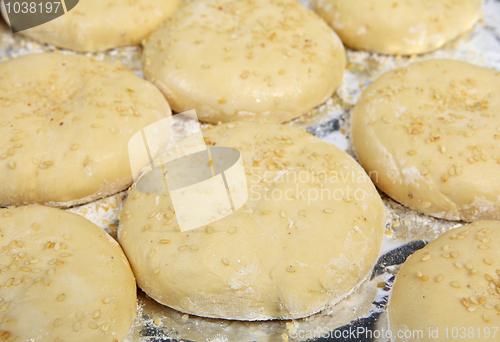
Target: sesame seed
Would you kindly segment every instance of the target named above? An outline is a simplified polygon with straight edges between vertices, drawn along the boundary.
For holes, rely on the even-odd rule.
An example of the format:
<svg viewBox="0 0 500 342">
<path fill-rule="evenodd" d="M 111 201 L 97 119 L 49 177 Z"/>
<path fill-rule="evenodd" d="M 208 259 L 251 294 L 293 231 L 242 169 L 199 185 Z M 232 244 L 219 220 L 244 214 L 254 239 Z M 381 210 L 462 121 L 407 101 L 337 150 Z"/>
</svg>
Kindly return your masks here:
<svg viewBox="0 0 500 342">
<path fill-rule="evenodd" d="M 11 169 L 15 169 L 16 167 L 16 163 L 12 161 L 10 162 L 8 163 L 10 164 L 8 164 Z"/>
<path fill-rule="evenodd" d="M 332 214 L 333 212 L 333 210 L 331 209 L 325 209 L 324 212 L 328 214 Z"/>
<path fill-rule="evenodd" d="M 101 315 L 101 313 L 99 309 L 97 310 L 95 310 L 92 315 L 93 318 L 96 319 L 100 317 Z"/>
<path fill-rule="evenodd" d="M 63 320 L 61 318 L 57 318 L 54 322 L 53 324 L 55 327 L 59 326 L 63 324 Z"/>
<path fill-rule="evenodd" d="M 490 316 L 486 314 L 485 314 L 482 316 L 484 321 L 487 323 L 491 322 L 490 321 Z"/>
<path fill-rule="evenodd" d="M 95 330 L 99 329 L 98 328 L 97 324 L 94 322 L 89 322 L 88 325 L 89 328 Z"/>
<path fill-rule="evenodd" d="M 291 265 L 290 264 L 287 268 L 287 271 L 291 273 L 295 272 L 295 268 Z"/>
<path fill-rule="evenodd" d="M 472 312 L 476 311 L 476 307 L 472 306 L 471 306 L 468 308 L 467 309 L 468 312 Z"/>
<path fill-rule="evenodd" d="M 168 244 L 170 241 L 166 239 L 163 239 L 159 241 L 161 242 L 159 243 L 164 244 Z"/>
<path fill-rule="evenodd" d="M 60 302 L 64 301 L 65 297 L 65 294 L 61 294 L 56 298 L 58 302 Z"/>
<path fill-rule="evenodd" d="M 104 304 L 110 304 L 112 302 L 112 298 L 110 297 L 105 297 L 103 301 Z"/>
<path fill-rule="evenodd" d="M 430 256 L 432 255 L 429 254 L 425 255 L 422 259 L 423 262 L 427 261 L 432 257 Z"/>
<path fill-rule="evenodd" d="M 223 264 L 227 265 L 225 266 L 229 265 L 229 261 L 225 258 L 222 259 Z"/>
<path fill-rule="evenodd" d="M 484 261 L 487 265 L 491 265 L 492 263 L 492 262 L 489 258 L 485 258 Z"/>
<path fill-rule="evenodd" d="M 458 262 L 456 262 L 455 265 L 457 268 L 463 268 L 463 267 L 462 263 Z"/>
<path fill-rule="evenodd" d="M 154 273 L 156 275 L 160 273 L 160 268 L 158 267 L 159 268 L 155 268 Z"/>
<path fill-rule="evenodd" d="M 283 218 L 287 217 L 286 216 L 286 212 L 283 210 L 280 211 L 280 216 Z"/>
<path fill-rule="evenodd" d="M 80 322 L 76 322 L 75 324 L 74 322 L 73 328 L 75 332 L 79 331 L 80 327 L 81 329 L 81 324 Z"/>
<path fill-rule="evenodd" d="M 460 286 L 458 282 L 454 281 L 453 281 L 449 284 L 453 287 L 456 288 L 460 288 Z"/>
<path fill-rule="evenodd" d="M 211 226 L 207 226 L 206 229 L 206 233 L 209 234 L 213 233 L 214 230 L 213 229 Z"/>
<path fill-rule="evenodd" d="M 200 248 L 196 245 L 192 245 L 191 244 L 190 249 L 194 251 L 198 251 L 199 249 Z"/>
<path fill-rule="evenodd" d="M 479 249 L 484 250 L 491 248 L 490 247 L 486 245 L 482 244 L 478 246 Z"/>
<path fill-rule="evenodd" d="M 74 150 L 78 149 L 79 145 L 77 144 L 73 144 L 71 147 L 71 151 L 76 151 Z"/>
<path fill-rule="evenodd" d="M 230 229 L 229 227 L 228 233 L 230 234 L 234 234 L 236 230 L 236 227 L 231 227 Z"/>
<path fill-rule="evenodd" d="M 442 275 L 438 275 L 435 280 L 437 283 L 441 282 L 443 280 L 443 276 Z"/>
</svg>

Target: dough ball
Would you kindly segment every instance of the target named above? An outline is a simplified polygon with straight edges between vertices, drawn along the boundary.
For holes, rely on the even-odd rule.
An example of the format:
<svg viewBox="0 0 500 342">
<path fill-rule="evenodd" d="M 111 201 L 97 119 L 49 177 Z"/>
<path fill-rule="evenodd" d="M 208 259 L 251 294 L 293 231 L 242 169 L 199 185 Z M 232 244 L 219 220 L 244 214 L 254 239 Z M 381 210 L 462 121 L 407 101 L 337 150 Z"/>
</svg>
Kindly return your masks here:
<svg viewBox="0 0 500 342">
<path fill-rule="evenodd" d="M 126 188 L 133 182 L 128 155 L 128 140 L 138 130 L 171 114 L 170 107 L 162 94 L 150 83 L 113 65 L 83 56 L 44 53 L 29 55 L 0 63 L 0 206 L 36 203 L 64 207 L 84 203 L 113 194 Z"/>
<path fill-rule="evenodd" d="M 463 62 L 452 60 L 429 60 L 391 71 L 380 77 L 364 91 L 354 109 L 352 119 L 352 135 L 355 149 L 361 163 L 381 190 L 400 203 L 432 216 L 453 220 L 475 221 L 500 218 L 500 73 Z"/>
<path fill-rule="evenodd" d="M 340 37 L 345 45 L 355 49 L 359 49 L 386 54 L 401 54 L 405 55 L 425 53 L 437 49 L 471 28 L 477 21 L 480 15 L 482 0 L 426 0 L 408 1 L 386 0 L 313 0 L 316 11 L 330 24 Z"/>
<path fill-rule="evenodd" d="M 496 221 L 483 221 L 463 226 L 449 231 L 408 258 L 397 275 L 388 309 L 391 330 L 394 342 L 461 341 L 492 341 L 496 330 L 500 323 L 500 273 L 500 223 Z M 466 338 L 456 338 L 462 336 L 464 330 Z M 433 333 L 429 336 L 429 328 Z"/>
<path fill-rule="evenodd" d="M 133 189 L 124 206 L 118 235 L 119 241 L 130 261 L 140 287 L 150 296 L 159 302 L 180 311 L 200 316 L 244 320 L 288 319 L 308 316 L 338 302 L 348 295 L 369 276 L 380 252 L 385 218 L 383 204 L 375 188 L 362 168 L 349 156 L 335 146 L 319 140 L 303 130 L 289 126 L 238 122 L 222 125 L 203 131 L 208 146 L 219 146 L 235 148 L 241 152 L 246 172 L 249 195 L 248 200 L 239 210 L 219 220 L 192 230 L 180 232 L 171 197 L 164 195 L 145 195 Z"/>
<path fill-rule="evenodd" d="M 116 342 L 124 340 L 133 322 L 136 308 L 136 286 L 130 266 L 118 243 L 96 226 L 78 215 L 43 206 L 0 209 L 0 225 L 2 229 L 0 263 L 0 341 L 29 341 Z"/>
<path fill-rule="evenodd" d="M 64 15 L 49 22 L 21 32 L 25 36 L 43 43 L 48 43 L 66 49 L 82 52 L 96 52 L 120 47 L 140 44 L 141 40 L 150 34 L 162 21 L 176 10 L 181 4 L 183 0 L 126 0 L 80 0 L 76 6 Z M 6 12 L 3 4 L 1 5 L 4 17 Z"/>
<path fill-rule="evenodd" d="M 316 15 L 294 0 L 196 0 L 183 6 L 144 42 L 143 66 L 146 76 L 162 90 L 175 112 L 180 112 L 195 109 L 200 119 L 212 123 L 240 120 L 279 122 L 290 120 L 307 112 L 327 100 L 341 84 L 345 63 L 345 53 L 342 43 L 333 31 Z"/>
</svg>

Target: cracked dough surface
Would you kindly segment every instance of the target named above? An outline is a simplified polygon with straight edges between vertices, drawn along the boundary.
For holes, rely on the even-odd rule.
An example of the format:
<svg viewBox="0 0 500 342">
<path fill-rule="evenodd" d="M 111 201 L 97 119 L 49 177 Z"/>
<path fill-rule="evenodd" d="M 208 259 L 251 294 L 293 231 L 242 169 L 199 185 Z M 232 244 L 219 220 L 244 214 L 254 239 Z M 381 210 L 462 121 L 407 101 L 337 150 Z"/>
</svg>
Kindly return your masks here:
<svg viewBox="0 0 500 342">
<path fill-rule="evenodd" d="M 500 223 L 496 221 L 482 221 L 452 229 L 409 257 L 403 265 L 397 276 L 388 308 L 390 325 L 395 342 L 468 341 L 490 341 L 495 339 L 496 330 L 500 323 L 500 285 L 500 271 Z M 422 331 L 423 335 L 409 337 L 413 331 Z M 429 327 L 432 332 L 439 328 L 438 335 L 429 336 Z M 464 330 L 466 338 L 453 338 L 453 336 L 462 336 Z M 408 338 L 403 338 L 405 331 Z M 449 328 L 446 336 L 445 328 Z M 400 331 L 401 336 L 396 335 Z"/>
<path fill-rule="evenodd" d="M 372 176 L 377 186 L 391 197 L 401 203 L 426 214 L 451 220 L 475 221 L 500 218 L 500 73 L 492 70 L 455 60 L 429 60 L 391 71 L 381 76 L 364 91 L 354 109 L 352 119 L 352 134 L 355 149 L 361 164 Z"/>
<path fill-rule="evenodd" d="M 317 15 L 294 0 L 244 0 L 240 1 L 222 0 L 197 0 L 184 5 L 171 17 L 166 20 L 144 43 L 143 65 L 146 77 L 161 89 L 176 113 L 196 109 L 200 120 L 213 123 L 241 120 L 277 122 L 287 121 L 304 114 L 328 99 L 341 84 L 345 63 L 345 51 L 339 38 Z"/>
<path fill-rule="evenodd" d="M 399 0 L 313 0 L 315 10 L 330 24 L 340 37 L 345 45 L 355 49 L 359 49 L 386 54 L 401 54 L 405 55 L 425 53 L 437 49 L 469 29 L 476 23 L 479 18 L 483 0 Z"/>
<path fill-rule="evenodd" d="M 0 63 L 0 205 L 45 204 L 64 207 L 84 203 L 113 194 L 128 187 L 133 181 L 128 158 L 128 140 L 138 130 L 171 114 L 170 107 L 161 92 L 153 85 L 129 72 L 105 62 L 97 61 L 84 56 L 43 53 L 28 55 Z"/>
<path fill-rule="evenodd" d="M 0 209 L 0 226 L 2 227 L 0 265 L 0 340 L 5 341 L 31 341 L 116 342 L 124 340 L 135 316 L 136 304 L 136 286 L 130 266 L 118 243 L 98 227 L 78 215 L 43 206 L 31 206 L 18 208 Z"/>
<path fill-rule="evenodd" d="M 62 16 L 44 24 L 20 32 L 24 35 L 39 42 L 52 44 L 59 47 L 80 52 L 96 52 L 120 47 L 140 44 L 141 40 L 150 34 L 162 21 L 176 10 L 181 4 L 183 0 L 163 0 L 159 1 L 151 0 L 81 0 L 74 8 Z M 5 10 L 2 3 L 2 10 L 5 17 Z"/>
<path fill-rule="evenodd" d="M 348 155 L 333 145 L 322 141 L 303 130 L 289 126 L 235 122 L 214 127 L 203 132 L 208 146 L 222 146 L 236 148 L 241 152 L 246 172 L 250 198 L 242 208 L 220 220 L 190 231 L 180 232 L 171 199 L 166 195 L 145 195 L 133 188 L 124 207 L 117 236 L 130 262 L 139 285 L 147 294 L 159 302 L 180 311 L 200 316 L 244 320 L 288 319 L 309 316 L 344 298 L 369 276 L 380 252 L 385 221 L 383 204 L 375 188 L 362 168 Z"/>
</svg>

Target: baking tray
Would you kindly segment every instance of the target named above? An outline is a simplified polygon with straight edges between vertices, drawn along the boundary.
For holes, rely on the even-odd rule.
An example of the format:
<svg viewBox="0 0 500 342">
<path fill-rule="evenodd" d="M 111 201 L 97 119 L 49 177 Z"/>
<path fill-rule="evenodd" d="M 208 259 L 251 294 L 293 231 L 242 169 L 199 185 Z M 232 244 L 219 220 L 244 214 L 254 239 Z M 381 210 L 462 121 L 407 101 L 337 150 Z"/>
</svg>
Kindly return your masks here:
<svg viewBox="0 0 500 342">
<path fill-rule="evenodd" d="M 138 289 L 137 316 L 126 342 L 142 342 L 179 341 L 192 342 L 272 342 L 295 341 L 387 342 L 387 318 L 385 309 L 392 284 L 400 266 L 409 255 L 448 230 L 463 224 L 429 217 L 400 205 L 381 193 L 387 214 L 383 250 L 370 278 L 366 281 L 350 296 L 338 304 L 308 318 L 284 321 L 246 322 L 203 318 L 184 314 L 157 303 Z M 347 49 L 347 68 L 341 88 L 324 104 L 288 124 L 306 129 L 323 140 L 334 144 L 355 157 L 350 136 L 350 117 L 352 109 L 362 91 L 376 78 L 389 70 L 418 61 L 436 58 L 448 58 L 461 60 L 500 71 L 500 0 L 485 0 L 482 18 L 473 29 L 435 52 L 418 56 L 388 56 Z M 121 209 L 127 196 L 127 190 L 119 194 L 68 210 L 85 217 L 115 237 Z M 18 34 L 12 34 L 5 23 L 0 20 L 0 60 L 3 61 L 29 53 L 60 51 L 53 46 L 39 44 Z M 140 60 L 141 47 L 134 46 L 112 50 L 102 53 L 85 54 L 124 67 L 143 77 Z M 311 7 L 309 0 L 301 0 L 306 7 Z M 61 50 L 64 54 L 75 52 Z"/>
</svg>

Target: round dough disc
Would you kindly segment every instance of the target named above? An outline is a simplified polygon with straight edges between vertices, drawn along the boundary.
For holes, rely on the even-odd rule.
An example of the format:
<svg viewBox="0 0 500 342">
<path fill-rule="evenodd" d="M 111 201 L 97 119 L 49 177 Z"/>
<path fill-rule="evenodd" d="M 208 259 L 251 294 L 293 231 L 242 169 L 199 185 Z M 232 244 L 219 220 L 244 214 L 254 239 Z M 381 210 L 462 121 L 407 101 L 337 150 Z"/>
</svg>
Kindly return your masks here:
<svg viewBox="0 0 500 342">
<path fill-rule="evenodd" d="M 363 169 L 348 155 L 334 146 L 318 139 L 303 130 L 289 126 L 240 122 L 232 124 L 225 124 L 203 131 L 207 144 L 235 148 L 241 152 L 246 172 L 249 200 L 237 211 L 219 220 L 192 230 L 180 232 L 171 197 L 166 195 L 145 195 L 133 189 L 124 207 L 118 235 L 119 241 L 130 261 L 140 287 L 150 296 L 159 302 L 180 311 L 201 316 L 243 320 L 288 319 L 308 316 L 342 300 L 370 275 L 381 248 L 385 218 L 383 205 L 379 195 Z"/>
<path fill-rule="evenodd" d="M 482 4 L 482 0 L 432 0 L 410 1 L 382 0 L 314 0 L 315 10 L 330 24 L 340 37 L 345 45 L 355 49 L 359 49 L 386 54 L 401 54 L 405 55 L 425 53 L 437 49 L 471 28 L 479 18 Z"/>
<path fill-rule="evenodd" d="M 181 4 L 183 0 L 138 0 L 126 1 L 104 0 L 80 0 L 76 6 L 64 15 L 46 23 L 20 32 L 25 36 L 43 43 L 48 43 L 66 49 L 82 52 L 97 52 L 120 47 L 140 44 L 141 40 L 148 36 L 163 20 L 174 12 Z M 2 13 L 7 22 L 5 7 L 2 2 Z"/>
<path fill-rule="evenodd" d="M 0 209 L 0 225 L 2 229 L 0 263 L 0 339 L 4 341 L 33 341 L 116 342 L 124 340 L 133 322 L 136 308 L 136 287 L 134 277 L 129 264 L 118 243 L 96 226 L 78 215 L 43 206 Z"/>
<path fill-rule="evenodd" d="M 500 219 L 500 89 L 500 73 L 463 62 L 451 60 L 429 60 L 391 71 L 380 77 L 364 91 L 353 111 L 352 124 L 352 133 L 355 149 L 360 161 L 380 189 L 399 202 L 426 214 L 446 219 L 472 221 L 490 219 Z"/>
<path fill-rule="evenodd" d="M 493 337 L 500 322 L 500 284 L 499 270 L 500 266 L 500 223 L 496 221 L 483 221 L 463 226 L 449 231 L 408 258 L 397 275 L 388 309 L 393 342 L 468 341 L 490 341 L 498 339 Z M 456 338 L 462 336 L 464 330 L 466 338 Z"/>
<path fill-rule="evenodd" d="M 29 55 L 0 63 L 0 205 L 45 204 L 56 206 L 68 206 L 85 203 L 117 192 L 129 186 L 133 181 L 128 158 L 128 140 L 138 130 L 171 114 L 170 107 L 161 92 L 150 83 L 113 65 L 83 56 L 44 53 Z"/>
<path fill-rule="evenodd" d="M 345 64 L 345 52 L 340 39 L 319 17 L 294 0 L 268 1 L 196 0 L 183 6 L 144 42 L 143 64 L 146 76 L 162 90 L 175 112 L 180 112 L 195 109 L 200 119 L 212 123 L 240 120 L 283 122 L 306 113 L 329 98 L 341 83 Z"/>
</svg>

